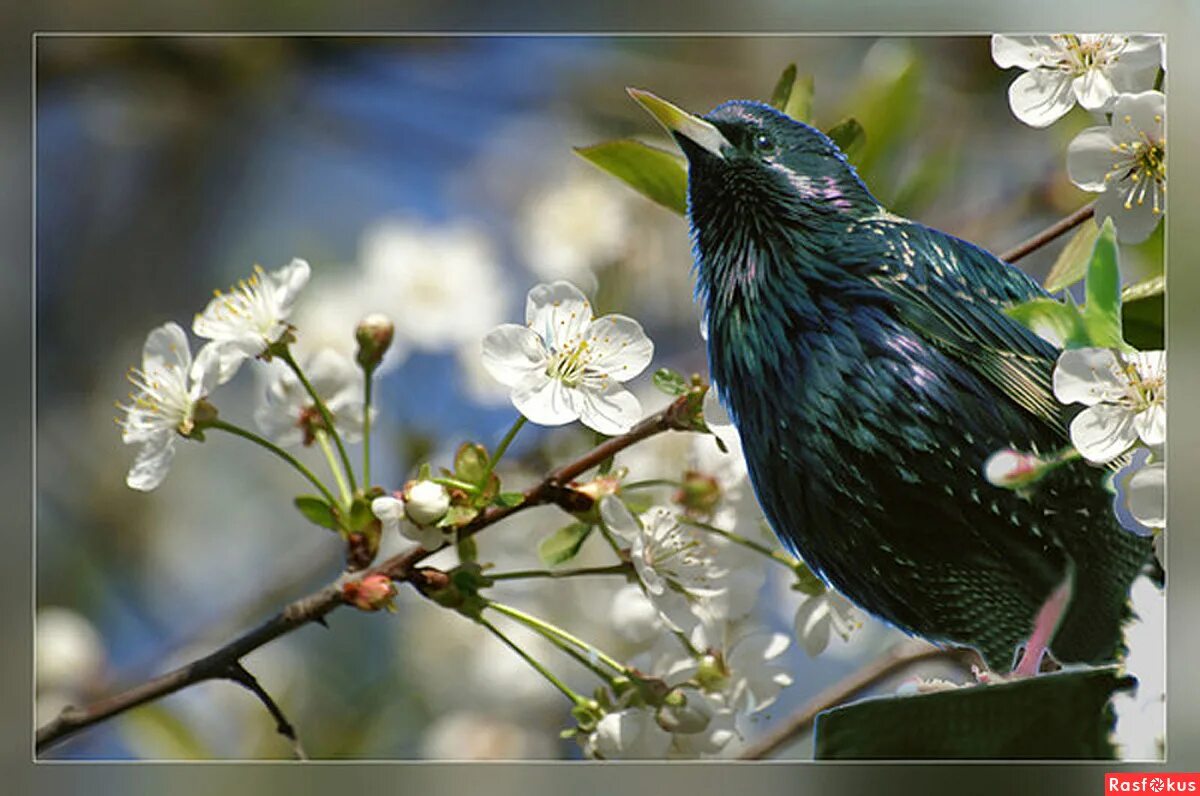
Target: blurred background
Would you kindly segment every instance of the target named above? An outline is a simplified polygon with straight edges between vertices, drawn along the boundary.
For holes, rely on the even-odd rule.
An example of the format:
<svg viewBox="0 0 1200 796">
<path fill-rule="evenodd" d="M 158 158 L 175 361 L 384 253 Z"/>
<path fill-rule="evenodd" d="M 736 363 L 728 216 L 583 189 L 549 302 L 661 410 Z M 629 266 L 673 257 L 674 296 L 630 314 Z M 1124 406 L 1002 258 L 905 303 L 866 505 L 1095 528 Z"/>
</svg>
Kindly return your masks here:
<svg viewBox="0 0 1200 796">
<path fill-rule="evenodd" d="M 565 277 L 591 292 L 599 314 L 618 311 L 639 319 L 656 345 L 654 366 L 704 373 L 685 222 L 586 165 L 571 148 L 625 135 L 667 145 L 623 88 L 642 86 L 698 113 L 732 97 L 765 99 L 789 62 L 815 77 L 815 122 L 824 129 L 853 114 L 867 131 L 860 172 L 875 194 L 893 210 L 1001 252 L 1092 199 L 1065 177 L 1066 144 L 1092 120 L 1080 109 L 1044 131 L 1013 119 L 1005 92 L 1015 74 L 994 67 L 987 37 L 420 37 L 254 37 L 41 38 L 37 45 L 37 724 L 72 702 L 87 701 L 201 655 L 338 574 L 343 552 L 336 536 L 306 523 L 289 505 L 303 483 L 258 451 L 215 434 L 203 445 L 183 443 L 165 483 L 150 495 L 132 492 L 123 481 L 132 457 L 112 419 L 148 329 L 172 319 L 187 327 L 215 288 L 226 288 L 259 263 L 269 270 L 302 256 L 315 272 L 294 316 L 302 346 L 350 346 L 353 326 L 367 312 L 384 311 L 396 319 L 400 337 L 379 383 L 375 481 L 397 488 L 424 459 L 445 465 L 461 440 L 495 444 L 515 417 L 506 395 L 479 367 L 478 341 L 495 324 L 522 319 L 525 292 L 536 282 Z M 245 661 L 296 723 L 310 755 L 340 758 L 555 758 L 580 756 L 557 732 L 569 723 L 565 701 L 473 624 L 403 590 L 395 616 L 337 611 L 328 628 L 306 627 L 254 653 Z M 254 697 L 229 683 L 207 683 L 93 729 L 51 750 L 52 758 L 285 758 L 290 751 Z M 625 656 L 643 651 L 611 622 L 614 585 L 597 580 L 515 583 L 505 597 Z M 749 742 L 824 688 L 901 640 L 899 634 L 869 621 L 847 644 L 836 638 L 815 658 L 795 642 L 782 660 L 796 680 L 750 729 Z M 1162 724 L 1162 610 L 1153 591 L 1139 593 L 1144 621 L 1130 645 L 1143 657 L 1141 701 L 1122 714 L 1140 721 L 1127 755 L 1157 758 Z M 537 566 L 537 542 L 566 522 L 555 509 L 537 509 L 480 536 L 480 557 L 511 568 Z M 581 430 L 528 428 L 514 448 L 505 484 L 522 487 L 592 442 Z M 679 436 L 633 449 L 628 464 L 644 478 L 682 469 L 692 442 Z M 757 619 L 788 634 L 799 598 L 771 573 L 760 594 Z M 223 416 L 249 426 L 263 383 L 245 373 L 215 396 Z M 1132 283 L 1162 271 L 1162 229 L 1145 244 L 1123 248 L 1124 278 Z M 1062 242 L 1021 261 L 1035 278 L 1046 274 Z M 667 401 L 649 386 L 649 371 L 631 385 L 649 412 Z M 807 757 L 811 744 L 801 738 L 781 756 Z M 374 291 L 381 274 L 394 274 L 395 290 Z M 568 678 L 587 688 L 587 675 L 561 664 Z M 601 559 L 603 550 L 583 550 L 579 564 Z"/>
</svg>

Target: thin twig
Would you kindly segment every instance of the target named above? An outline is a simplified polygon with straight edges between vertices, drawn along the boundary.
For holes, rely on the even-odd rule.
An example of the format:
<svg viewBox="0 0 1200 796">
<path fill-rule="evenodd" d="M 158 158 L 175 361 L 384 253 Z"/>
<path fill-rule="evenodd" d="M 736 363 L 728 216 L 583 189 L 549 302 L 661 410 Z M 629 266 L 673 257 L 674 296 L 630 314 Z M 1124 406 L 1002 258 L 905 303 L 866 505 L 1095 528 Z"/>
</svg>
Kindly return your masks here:
<svg viewBox="0 0 1200 796">
<path fill-rule="evenodd" d="M 436 551 L 416 546 L 392 557 L 366 572 L 344 575 L 322 589 L 292 603 L 257 627 L 205 656 L 112 696 L 100 700 L 82 708 L 68 707 L 36 732 L 36 750 L 40 753 L 56 743 L 89 727 L 107 720 L 135 707 L 154 701 L 203 681 L 228 677 L 232 667 L 246 655 L 273 640 L 311 622 L 324 623 L 324 616 L 344 604 L 341 587 L 344 583 L 380 573 L 398 581 L 407 581 L 421 561 Z M 687 396 L 683 396 L 661 411 L 645 419 L 626 434 L 605 441 L 580 458 L 553 471 L 523 494 L 524 501 L 517 506 L 490 507 L 460 529 L 459 538 L 467 538 L 525 508 L 567 500 L 565 485 L 615 454 L 647 438 L 667 430 L 688 430 Z"/>
<path fill-rule="evenodd" d="M 235 661 L 231 664 L 227 673 L 227 678 L 241 685 L 254 694 L 266 708 L 271 715 L 275 719 L 277 732 L 290 741 L 294 756 L 299 760 L 307 760 L 308 758 L 298 737 L 294 727 L 286 717 L 281 708 L 253 675 L 239 662 Z"/>
<path fill-rule="evenodd" d="M 973 651 L 960 649 L 943 649 L 922 644 L 914 651 L 910 645 L 901 645 L 859 669 L 815 696 L 771 731 L 740 752 L 739 759 L 764 759 L 785 746 L 794 739 L 810 729 L 819 713 L 843 704 L 884 680 L 918 663 L 939 660 L 957 663 L 965 669 L 979 658 Z"/>
<path fill-rule="evenodd" d="M 1046 245 L 1067 232 L 1093 217 L 1095 213 L 1095 201 L 1084 206 L 1070 215 L 1060 220 L 1018 245 L 1001 254 L 1000 259 L 1009 263 L 1013 263 L 1034 251 Z"/>
</svg>

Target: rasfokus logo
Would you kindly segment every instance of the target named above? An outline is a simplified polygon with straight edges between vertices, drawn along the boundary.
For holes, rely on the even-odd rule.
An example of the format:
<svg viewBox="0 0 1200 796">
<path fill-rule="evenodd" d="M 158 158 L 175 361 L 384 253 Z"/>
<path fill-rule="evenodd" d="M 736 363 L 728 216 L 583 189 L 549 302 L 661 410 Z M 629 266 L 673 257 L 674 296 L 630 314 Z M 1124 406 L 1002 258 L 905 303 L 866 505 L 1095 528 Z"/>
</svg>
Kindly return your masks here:
<svg viewBox="0 0 1200 796">
<path fill-rule="evenodd" d="M 1105 795 L 1137 793 L 1141 794 L 1178 793 L 1200 793 L 1200 772 L 1118 772 L 1120 773 L 1105 773 Z"/>
</svg>

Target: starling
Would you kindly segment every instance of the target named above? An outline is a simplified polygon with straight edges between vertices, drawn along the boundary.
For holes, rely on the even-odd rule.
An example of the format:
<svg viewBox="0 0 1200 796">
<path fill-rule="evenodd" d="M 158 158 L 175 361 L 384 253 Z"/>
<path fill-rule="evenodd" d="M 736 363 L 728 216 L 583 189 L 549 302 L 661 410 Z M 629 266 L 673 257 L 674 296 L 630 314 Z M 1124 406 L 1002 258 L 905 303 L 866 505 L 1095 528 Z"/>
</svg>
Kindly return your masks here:
<svg viewBox="0 0 1200 796">
<path fill-rule="evenodd" d="M 1059 662 L 1099 663 L 1118 660 L 1124 652 L 1122 625 L 1130 616 L 1128 589 L 1151 557 L 1150 542 L 1119 527 L 1103 484 L 1106 472 L 1079 459 L 1051 471 L 1030 494 L 993 486 L 982 475 L 985 459 L 1002 448 L 1047 454 L 1064 448 L 1073 409 L 1056 401 L 1050 384 L 1058 349 L 1006 315 L 1003 307 L 1048 294 L 1021 272 L 973 244 L 890 213 L 875 198 L 828 136 L 761 103 L 731 100 L 698 118 L 643 90 L 629 92 L 669 130 L 688 160 L 688 215 L 694 247 L 697 294 L 706 311 L 710 375 L 739 431 L 756 496 L 777 537 L 825 580 L 866 611 L 931 642 L 973 646 L 993 670 L 1035 674 L 1046 650 Z"/>
</svg>

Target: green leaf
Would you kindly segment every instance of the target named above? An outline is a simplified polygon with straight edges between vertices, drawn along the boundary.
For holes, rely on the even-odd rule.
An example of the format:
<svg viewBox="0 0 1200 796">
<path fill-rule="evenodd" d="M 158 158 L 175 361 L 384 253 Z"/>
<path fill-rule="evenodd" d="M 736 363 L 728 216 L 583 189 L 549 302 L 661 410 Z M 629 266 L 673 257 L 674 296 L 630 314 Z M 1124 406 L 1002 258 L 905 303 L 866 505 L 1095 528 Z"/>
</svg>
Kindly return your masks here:
<svg viewBox="0 0 1200 796">
<path fill-rule="evenodd" d="M 1114 666 L 1100 668 L 1064 671 L 995 684 L 971 686 L 917 695 L 868 699 L 820 713 L 815 721 L 815 759 L 1112 759 L 1116 754 L 1110 736 L 1116 719 L 1110 701 L 1116 692 L 1133 690 L 1137 680 Z"/>
<path fill-rule="evenodd" d="M 668 368 L 660 368 L 653 375 L 654 386 L 667 395 L 678 396 L 687 393 L 691 388 L 689 382 L 679 373 Z"/>
<path fill-rule="evenodd" d="M 887 72 L 887 77 L 870 79 L 848 99 L 846 107 L 855 109 L 855 115 L 867 133 L 860 152 L 856 155 L 855 162 L 865 182 L 873 187 L 889 182 L 883 162 L 900 150 L 899 144 L 911 133 L 918 119 L 921 106 L 921 92 L 922 69 L 920 61 L 911 54 L 906 54 L 902 65 Z"/>
<path fill-rule="evenodd" d="M 594 526 L 582 523 L 572 523 L 547 537 L 539 544 L 538 553 L 541 560 L 546 566 L 555 566 L 566 562 L 575 557 Z"/>
<path fill-rule="evenodd" d="M 464 442 L 459 448 L 455 457 L 455 475 L 459 480 L 472 484 L 479 484 L 482 480 L 487 469 L 488 461 L 488 454 L 485 447 L 477 443 Z"/>
<path fill-rule="evenodd" d="M 856 162 L 856 158 L 866 144 L 866 134 L 864 129 L 855 117 L 848 117 L 827 130 L 826 133 L 842 151 L 852 163 Z"/>
<path fill-rule="evenodd" d="M 1121 311 L 1121 289 L 1115 228 L 1110 217 L 1105 222 L 1094 245 L 1088 266 L 1085 285 L 1086 301 L 1082 313 L 1090 344 L 1095 346 L 1119 348 L 1127 347 L 1122 336 Z"/>
<path fill-rule="evenodd" d="M 1058 345 L 1066 347 L 1079 347 L 1089 344 L 1089 336 L 1083 319 L 1078 308 L 1073 304 L 1060 302 L 1050 298 L 1038 298 L 1007 308 L 1004 312 L 1024 325 L 1036 334 Z"/>
<path fill-rule="evenodd" d="M 799 121 L 806 122 L 810 121 L 812 113 L 814 90 L 814 81 L 812 75 L 798 76 L 796 65 L 791 63 L 783 72 L 776 84 L 770 104 L 787 115 Z"/>
<path fill-rule="evenodd" d="M 305 518 L 317 525 L 333 530 L 340 529 L 337 517 L 332 508 L 324 499 L 313 495 L 299 495 L 293 501 L 295 506 Z"/>
<path fill-rule="evenodd" d="M 370 507 L 370 503 L 363 498 L 358 497 L 351 503 L 349 519 L 348 521 L 349 529 L 353 532 L 361 531 L 368 525 L 376 519 Z"/>
<path fill-rule="evenodd" d="M 1047 291 L 1056 292 L 1075 284 L 1085 277 L 1100 229 L 1095 223 L 1084 222 L 1075 233 L 1059 255 L 1046 278 L 1044 286 Z"/>
<path fill-rule="evenodd" d="M 468 523 L 478 515 L 479 509 L 471 506 L 463 505 L 452 505 L 442 519 L 438 521 L 437 527 L 456 527 L 464 525 Z"/>
<path fill-rule="evenodd" d="M 494 498 L 493 503 L 503 507 L 510 508 L 518 506 L 523 503 L 525 498 L 523 493 L 519 492 L 501 492 Z"/>
<path fill-rule="evenodd" d="M 578 154 L 601 169 L 620 179 L 637 191 L 653 201 L 681 215 L 687 211 L 687 169 L 685 160 L 680 156 L 642 143 L 632 139 L 621 139 L 574 149 Z"/>
<path fill-rule="evenodd" d="M 798 562 L 793 569 L 797 579 L 792 588 L 805 594 L 811 596 L 816 596 L 826 592 L 826 585 L 811 570 L 804 562 Z"/>
<path fill-rule="evenodd" d="M 478 558 L 478 551 L 476 542 L 474 536 L 469 536 L 457 542 L 457 551 L 460 562 L 467 563 L 476 562 Z"/>
<path fill-rule="evenodd" d="M 1162 350 L 1165 346 L 1164 323 L 1164 296 L 1165 280 L 1161 275 L 1125 288 L 1122 292 L 1122 325 L 1124 338 L 1128 344 L 1139 350 Z"/>
</svg>

